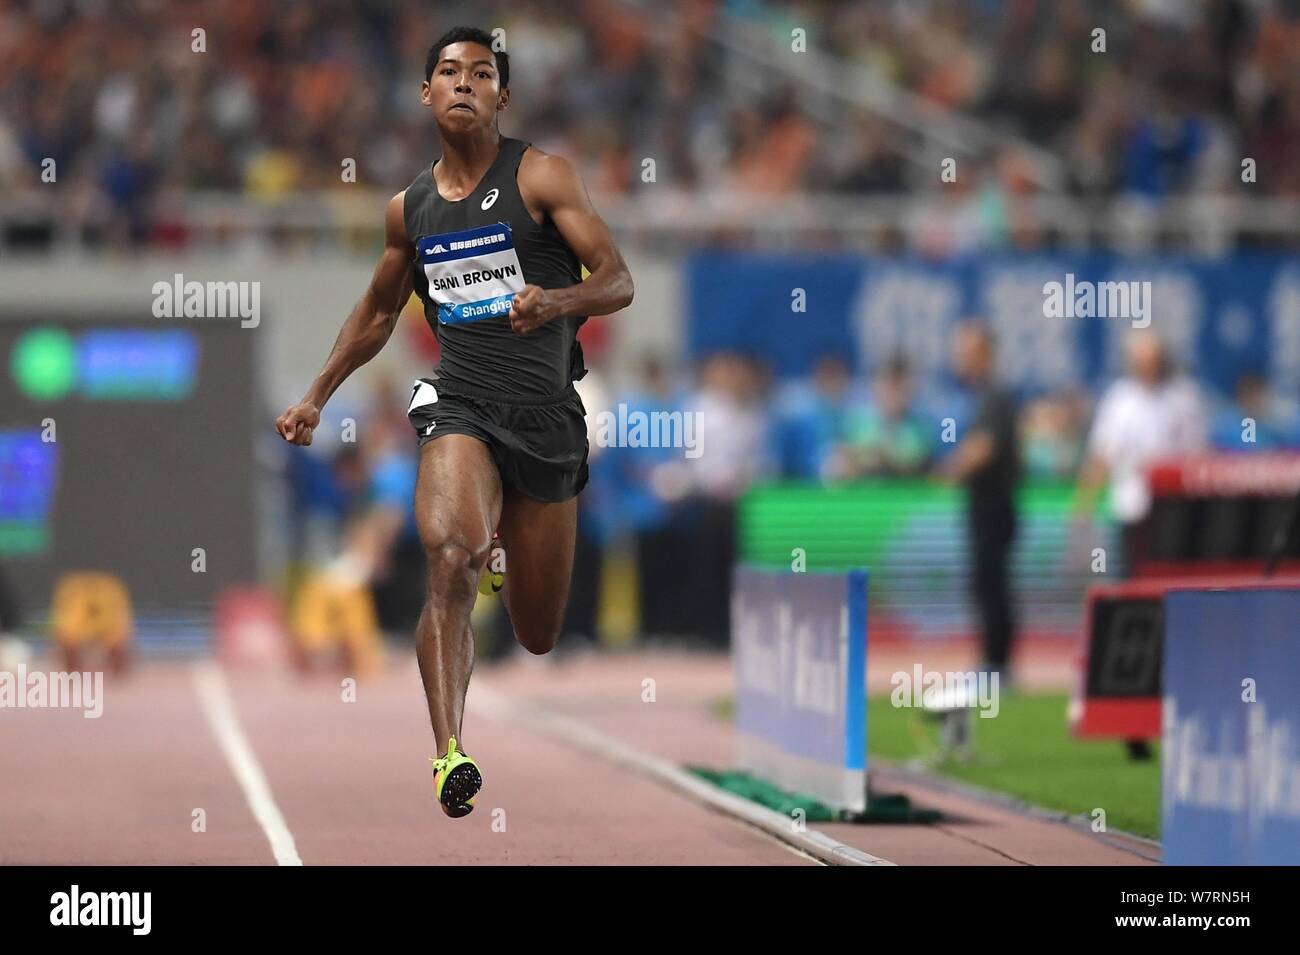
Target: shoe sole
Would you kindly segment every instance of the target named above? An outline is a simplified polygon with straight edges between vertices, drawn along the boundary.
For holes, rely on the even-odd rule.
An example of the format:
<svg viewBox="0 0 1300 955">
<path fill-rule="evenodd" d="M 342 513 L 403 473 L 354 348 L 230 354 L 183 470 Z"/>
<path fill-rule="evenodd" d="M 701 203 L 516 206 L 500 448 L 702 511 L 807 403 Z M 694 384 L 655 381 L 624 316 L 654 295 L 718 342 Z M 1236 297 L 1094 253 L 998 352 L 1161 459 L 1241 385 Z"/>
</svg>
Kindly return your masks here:
<svg viewBox="0 0 1300 955">
<path fill-rule="evenodd" d="M 442 808 L 445 815 L 451 818 L 460 818 L 469 814 L 474 808 L 472 804 L 464 804 L 456 806 L 449 806 L 443 805 Z"/>
<path fill-rule="evenodd" d="M 444 813 L 454 818 L 466 815 L 474 809 L 472 800 L 482 786 L 482 779 L 479 770 L 472 764 L 462 764 L 451 771 L 443 784 L 440 800 Z"/>
</svg>

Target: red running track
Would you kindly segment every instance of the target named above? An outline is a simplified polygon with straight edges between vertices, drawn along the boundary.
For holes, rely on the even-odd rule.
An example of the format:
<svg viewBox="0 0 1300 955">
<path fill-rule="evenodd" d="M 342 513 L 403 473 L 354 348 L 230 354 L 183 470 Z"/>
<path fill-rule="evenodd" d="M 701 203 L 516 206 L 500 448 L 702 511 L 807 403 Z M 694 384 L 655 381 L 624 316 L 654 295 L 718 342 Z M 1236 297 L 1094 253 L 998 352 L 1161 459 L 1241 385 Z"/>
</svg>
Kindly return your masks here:
<svg viewBox="0 0 1300 955">
<path fill-rule="evenodd" d="M 103 717 L 85 720 L 78 710 L 0 709 L 0 863 L 125 864 L 276 864 L 277 854 L 309 864 L 688 864 L 805 865 L 815 861 L 748 825 L 643 776 L 586 753 L 489 700 L 523 701 L 591 729 L 628 750 L 678 764 L 731 765 L 734 738 L 730 725 L 712 714 L 712 703 L 731 692 L 731 665 L 726 657 L 691 654 L 617 653 L 563 662 L 523 655 L 510 663 L 475 670 L 462 741 L 483 767 L 486 783 L 472 815 L 449 820 L 435 807 L 427 758 L 433 753 L 414 656 L 394 655 L 382 676 L 356 686 L 356 702 L 345 702 L 340 675 L 300 679 L 287 673 L 234 671 L 219 676 L 216 706 L 195 672 L 222 673 L 209 664 L 153 663 L 106 685 Z M 821 832 L 865 852 L 902 865 L 1148 865 L 1152 847 L 1096 838 L 1078 829 L 931 787 L 883 768 L 876 771 L 878 782 L 946 813 L 950 821 L 934 826 L 819 824 Z M 250 762 L 261 775 L 283 829 L 260 823 L 238 775 Z M 1063 657 L 1025 670 L 1045 685 L 1069 680 L 1073 666 Z M 244 764 L 217 740 L 225 710 L 251 754 Z M 956 661 L 961 652 L 943 649 L 927 665 Z M 196 809 L 204 812 L 206 832 L 191 831 Z"/>
<path fill-rule="evenodd" d="M 340 677 L 301 679 L 282 673 L 226 672 L 223 679 L 234 715 L 303 864 L 680 864 L 807 865 L 815 862 L 769 836 L 649 781 L 528 731 L 481 715 L 467 716 L 464 744 L 484 768 L 485 784 L 474 813 L 461 820 L 446 819 L 434 804 L 428 758 L 434 751 L 413 658 L 398 657 L 379 678 L 358 685 L 355 702 L 344 702 Z M 151 663 L 122 678 L 106 677 L 103 716 L 93 720 L 72 709 L 6 709 L 0 712 L 0 864 L 275 864 L 276 856 L 216 735 L 191 663 Z M 195 810 L 202 810 L 206 831 L 194 832 Z"/>
</svg>

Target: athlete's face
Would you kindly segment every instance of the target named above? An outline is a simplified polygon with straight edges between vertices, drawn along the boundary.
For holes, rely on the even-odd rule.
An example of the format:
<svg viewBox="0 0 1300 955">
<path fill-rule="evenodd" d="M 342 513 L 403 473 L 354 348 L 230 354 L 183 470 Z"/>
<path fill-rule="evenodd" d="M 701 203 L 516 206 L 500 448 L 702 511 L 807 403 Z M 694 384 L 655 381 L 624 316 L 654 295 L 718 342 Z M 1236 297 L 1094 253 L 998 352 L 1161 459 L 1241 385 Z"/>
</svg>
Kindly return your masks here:
<svg viewBox="0 0 1300 955">
<path fill-rule="evenodd" d="M 439 126 L 450 132 L 467 132 L 479 127 L 491 126 L 496 113 L 506 108 L 510 91 L 501 89 L 493 52 L 485 46 L 468 41 L 448 45 L 444 48 L 429 80 L 422 84 L 421 99 L 423 104 L 430 107 Z"/>
</svg>

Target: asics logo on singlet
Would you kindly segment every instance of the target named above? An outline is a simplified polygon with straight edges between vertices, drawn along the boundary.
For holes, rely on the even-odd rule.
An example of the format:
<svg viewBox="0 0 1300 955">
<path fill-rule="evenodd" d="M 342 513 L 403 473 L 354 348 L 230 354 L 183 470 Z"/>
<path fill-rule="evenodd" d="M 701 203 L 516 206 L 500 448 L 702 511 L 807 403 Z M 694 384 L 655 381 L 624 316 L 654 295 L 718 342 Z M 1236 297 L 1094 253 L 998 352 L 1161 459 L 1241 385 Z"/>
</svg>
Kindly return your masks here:
<svg viewBox="0 0 1300 955">
<path fill-rule="evenodd" d="M 499 196 L 500 192 L 499 188 L 494 188 L 488 192 L 481 205 L 481 209 L 485 211 L 491 208 Z"/>
</svg>

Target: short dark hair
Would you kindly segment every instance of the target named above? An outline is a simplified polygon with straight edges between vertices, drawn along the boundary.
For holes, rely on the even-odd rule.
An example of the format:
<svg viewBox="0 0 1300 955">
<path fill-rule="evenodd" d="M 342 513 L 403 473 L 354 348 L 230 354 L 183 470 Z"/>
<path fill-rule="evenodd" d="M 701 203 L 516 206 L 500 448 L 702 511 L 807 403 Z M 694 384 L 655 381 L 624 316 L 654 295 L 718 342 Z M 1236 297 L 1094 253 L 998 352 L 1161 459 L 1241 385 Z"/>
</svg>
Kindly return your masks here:
<svg viewBox="0 0 1300 955">
<path fill-rule="evenodd" d="M 900 351 L 894 351 L 882 369 L 887 377 L 898 378 L 906 378 L 910 376 L 911 372 L 910 362 L 906 354 Z"/>
<path fill-rule="evenodd" d="M 493 52 L 502 90 L 508 88 L 509 78 L 509 62 L 508 55 L 504 50 L 498 51 L 494 49 L 492 36 L 479 28 L 458 26 L 449 30 L 438 39 L 429 50 L 426 61 L 426 82 L 431 81 L 432 74 L 441 58 L 441 53 L 447 46 L 462 42 L 471 42 L 479 44 Z"/>
</svg>

